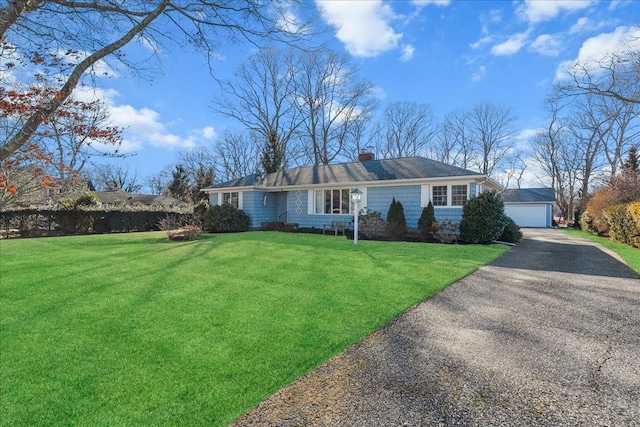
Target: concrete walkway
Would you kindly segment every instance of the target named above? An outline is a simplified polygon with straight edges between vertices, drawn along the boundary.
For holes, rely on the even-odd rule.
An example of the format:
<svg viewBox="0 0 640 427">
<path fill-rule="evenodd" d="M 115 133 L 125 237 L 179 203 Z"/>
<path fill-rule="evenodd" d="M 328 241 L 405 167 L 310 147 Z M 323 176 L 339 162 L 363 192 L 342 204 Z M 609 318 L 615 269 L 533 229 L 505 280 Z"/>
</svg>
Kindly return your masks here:
<svg viewBox="0 0 640 427">
<path fill-rule="evenodd" d="M 640 426 L 640 277 L 605 248 L 580 238 L 571 237 L 560 231 L 526 229 L 524 241 L 496 261 L 430 298 L 273 396 L 236 421 L 234 426 L 446 426 L 533 425 L 556 426 Z"/>
</svg>

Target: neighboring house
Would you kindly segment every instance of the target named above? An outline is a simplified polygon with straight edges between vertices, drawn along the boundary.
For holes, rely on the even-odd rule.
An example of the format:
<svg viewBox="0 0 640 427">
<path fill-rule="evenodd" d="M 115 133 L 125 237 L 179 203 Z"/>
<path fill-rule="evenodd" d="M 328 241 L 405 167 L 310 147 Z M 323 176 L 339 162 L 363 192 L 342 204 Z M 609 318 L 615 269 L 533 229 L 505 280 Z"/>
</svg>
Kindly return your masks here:
<svg viewBox="0 0 640 427">
<path fill-rule="evenodd" d="M 393 198 L 402 203 L 409 228 L 417 228 L 417 222 L 425 205 L 432 201 L 438 222 L 447 219 L 458 223 L 462 216 L 462 208 L 467 200 L 486 190 L 502 190 L 501 186 L 486 175 L 421 157 L 413 157 L 396 159 L 374 160 L 371 153 L 362 153 L 359 161 L 332 165 L 295 168 L 260 176 L 256 174 L 204 188 L 209 195 L 211 205 L 228 203 L 250 215 L 252 228 L 260 228 L 263 222 L 295 223 L 299 226 L 320 228 L 334 220 L 351 220 L 353 215 L 349 192 L 357 188 L 363 192 L 360 208 L 381 212 L 384 220 Z"/>
<path fill-rule="evenodd" d="M 191 206 L 189 203 L 170 197 L 159 195 L 140 194 L 130 193 L 119 190 L 115 190 L 111 191 L 93 191 L 100 200 L 101 203 L 110 205 L 119 204 L 153 206 L 187 207 Z"/>
<path fill-rule="evenodd" d="M 555 203 L 555 193 L 553 188 L 529 188 L 527 189 L 507 189 L 502 193 L 502 197 L 505 207 L 505 213 L 510 217 L 521 227 L 552 227 L 553 207 Z"/>
</svg>

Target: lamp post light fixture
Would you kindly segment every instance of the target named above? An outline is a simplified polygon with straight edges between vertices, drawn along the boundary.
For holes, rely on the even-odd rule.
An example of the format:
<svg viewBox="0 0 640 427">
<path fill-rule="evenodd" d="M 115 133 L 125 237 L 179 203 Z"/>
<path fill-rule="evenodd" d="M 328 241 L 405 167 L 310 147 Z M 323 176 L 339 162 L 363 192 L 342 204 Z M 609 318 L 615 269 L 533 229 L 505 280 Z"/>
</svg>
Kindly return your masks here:
<svg viewBox="0 0 640 427">
<path fill-rule="evenodd" d="M 358 224 L 359 206 L 362 196 L 362 191 L 356 188 L 350 192 L 351 196 L 352 203 L 354 216 L 354 245 L 358 245 Z"/>
</svg>

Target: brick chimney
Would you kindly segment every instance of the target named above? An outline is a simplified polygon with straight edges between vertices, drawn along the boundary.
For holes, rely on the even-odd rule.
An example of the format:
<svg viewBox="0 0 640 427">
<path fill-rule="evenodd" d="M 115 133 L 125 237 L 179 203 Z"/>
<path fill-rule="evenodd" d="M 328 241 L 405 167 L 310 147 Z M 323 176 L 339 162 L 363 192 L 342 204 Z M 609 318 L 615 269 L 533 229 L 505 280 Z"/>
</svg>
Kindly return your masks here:
<svg viewBox="0 0 640 427">
<path fill-rule="evenodd" d="M 358 161 L 362 162 L 365 161 L 370 161 L 375 159 L 375 157 L 374 153 L 368 152 L 361 152 L 358 157 Z"/>
</svg>

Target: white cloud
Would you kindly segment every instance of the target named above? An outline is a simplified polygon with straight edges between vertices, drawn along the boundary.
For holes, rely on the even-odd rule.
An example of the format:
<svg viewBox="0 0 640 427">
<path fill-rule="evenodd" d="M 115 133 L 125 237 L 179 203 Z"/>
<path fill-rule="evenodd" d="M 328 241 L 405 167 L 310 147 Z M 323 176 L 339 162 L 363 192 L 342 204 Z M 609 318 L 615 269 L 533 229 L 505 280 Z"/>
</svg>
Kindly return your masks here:
<svg viewBox="0 0 640 427">
<path fill-rule="evenodd" d="M 564 11 L 571 12 L 584 9 L 597 1 L 595 0 L 536 0 L 526 0 L 518 7 L 517 12 L 521 19 L 533 24 L 551 20 L 555 18 Z"/>
<path fill-rule="evenodd" d="M 557 56 L 560 52 L 562 46 L 561 41 L 557 38 L 553 36 L 548 34 L 544 34 L 537 37 L 537 39 L 530 45 L 533 50 L 543 55 L 552 56 Z"/>
<path fill-rule="evenodd" d="M 151 146 L 169 149 L 178 148 L 191 148 L 197 145 L 200 140 L 214 138 L 216 134 L 213 127 L 207 127 L 197 130 L 192 130 L 188 136 L 181 136 L 170 131 L 167 124 L 163 122 L 160 113 L 150 108 L 136 108 L 130 105 L 117 103 L 117 99 L 120 95 L 117 91 L 110 89 L 97 89 L 85 87 L 74 90 L 74 97 L 83 101 L 92 101 L 98 99 L 103 101 L 108 110 L 111 124 L 123 128 L 123 143 L 118 152 L 129 153 L 137 151 L 146 146 Z"/>
<path fill-rule="evenodd" d="M 473 75 L 472 77 L 472 81 L 476 82 L 482 80 L 486 74 L 486 67 L 483 65 L 481 65 Z"/>
<path fill-rule="evenodd" d="M 448 6 L 451 2 L 451 0 L 412 0 L 412 3 L 419 7 L 423 7 L 429 5 L 444 6 Z"/>
<path fill-rule="evenodd" d="M 491 49 L 491 54 L 498 56 L 507 56 L 512 55 L 518 52 L 524 45 L 529 34 L 529 31 L 524 33 L 518 33 L 511 36 L 505 42 L 495 45 Z"/>
<path fill-rule="evenodd" d="M 636 27 L 628 27 L 622 26 L 609 33 L 603 33 L 588 39 L 584 42 L 579 51 L 576 59 L 564 61 L 560 64 L 556 72 L 556 80 L 565 80 L 568 76 L 568 72 L 577 64 L 584 68 L 594 70 L 598 69 L 601 61 L 609 55 L 618 51 L 626 44 L 630 44 L 637 49 L 640 49 L 640 28 Z"/>
<path fill-rule="evenodd" d="M 592 24 L 590 19 L 586 17 L 582 17 L 577 20 L 577 22 L 569 29 L 569 34 L 577 34 L 582 32 L 589 28 Z"/>
<path fill-rule="evenodd" d="M 469 44 L 469 45 L 472 49 L 476 49 L 493 41 L 493 36 L 487 36 L 480 39 L 474 43 Z"/>
<path fill-rule="evenodd" d="M 403 53 L 402 52 L 401 60 L 406 62 L 413 58 L 414 52 L 415 52 L 415 48 L 413 46 L 409 45 L 405 45 L 402 49 Z"/>
<path fill-rule="evenodd" d="M 389 23 L 396 17 L 389 5 L 383 4 L 381 0 L 367 1 L 356 1 L 344 2 L 315 0 L 324 20 L 336 29 L 336 36 L 345 46 L 348 52 L 355 56 L 364 57 L 374 57 L 388 51 L 396 49 L 403 34 L 395 32 Z"/>
<path fill-rule="evenodd" d="M 217 134 L 213 126 L 208 126 L 202 129 L 202 134 L 203 138 L 208 139 L 215 139 L 217 136 Z"/>
</svg>

